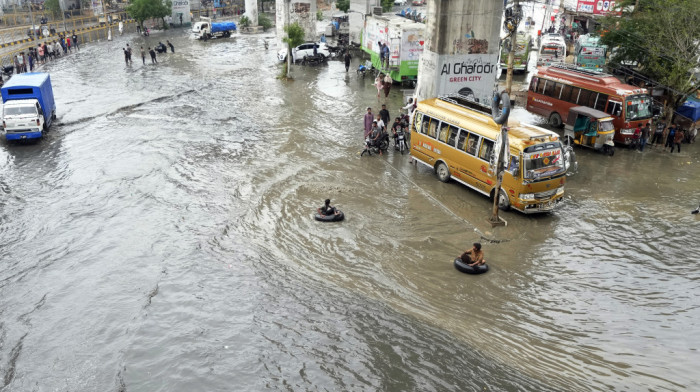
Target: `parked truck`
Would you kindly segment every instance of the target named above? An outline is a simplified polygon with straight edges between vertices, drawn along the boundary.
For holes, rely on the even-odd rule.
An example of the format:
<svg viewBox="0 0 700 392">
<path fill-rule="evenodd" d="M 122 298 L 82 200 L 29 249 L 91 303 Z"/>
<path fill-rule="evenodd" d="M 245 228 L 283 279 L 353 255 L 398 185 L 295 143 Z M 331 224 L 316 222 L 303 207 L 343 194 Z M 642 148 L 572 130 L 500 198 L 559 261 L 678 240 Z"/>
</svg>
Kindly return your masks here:
<svg viewBox="0 0 700 392">
<path fill-rule="evenodd" d="M 56 108 L 49 73 L 23 73 L 12 76 L 0 89 L 3 104 L 2 115 L 3 130 L 6 140 L 17 140 L 41 138 L 48 130 L 56 116 Z"/>
<path fill-rule="evenodd" d="M 200 21 L 193 24 L 192 28 L 192 32 L 197 39 L 207 40 L 213 38 L 225 38 L 230 36 L 237 31 L 237 25 L 233 22 L 212 22 L 210 18 L 202 17 Z"/>
<path fill-rule="evenodd" d="M 394 81 L 414 86 L 417 79 L 419 58 L 423 51 L 425 31 L 425 24 L 416 22 L 411 19 L 393 15 L 368 15 L 365 20 L 362 36 L 361 48 L 370 55 L 373 66 L 381 71 L 390 75 Z M 380 42 L 389 45 L 390 53 L 389 64 L 382 64 L 380 60 L 379 47 Z"/>
</svg>

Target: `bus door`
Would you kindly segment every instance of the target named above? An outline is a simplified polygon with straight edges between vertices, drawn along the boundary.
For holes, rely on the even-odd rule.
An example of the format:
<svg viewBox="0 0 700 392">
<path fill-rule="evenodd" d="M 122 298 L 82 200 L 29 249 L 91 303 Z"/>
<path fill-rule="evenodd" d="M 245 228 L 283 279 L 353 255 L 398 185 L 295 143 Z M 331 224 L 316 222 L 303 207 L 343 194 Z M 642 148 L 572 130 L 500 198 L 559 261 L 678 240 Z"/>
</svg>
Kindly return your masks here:
<svg viewBox="0 0 700 392">
<path fill-rule="evenodd" d="M 476 155 L 478 146 L 480 141 L 480 136 L 475 133 L 467 131 L 467 130 L 461 128 L 457 140 L 457 149 L 468 155 L 463 157 L 461 167 L 459 168 L 466 176 L 460 177 L 470 185 L 476 187 L 482 191 L 484 187 L 483 181 L 479 180 L 484 174 L 481 169 L 482 164 L 478 159 Z"/>
</svg>

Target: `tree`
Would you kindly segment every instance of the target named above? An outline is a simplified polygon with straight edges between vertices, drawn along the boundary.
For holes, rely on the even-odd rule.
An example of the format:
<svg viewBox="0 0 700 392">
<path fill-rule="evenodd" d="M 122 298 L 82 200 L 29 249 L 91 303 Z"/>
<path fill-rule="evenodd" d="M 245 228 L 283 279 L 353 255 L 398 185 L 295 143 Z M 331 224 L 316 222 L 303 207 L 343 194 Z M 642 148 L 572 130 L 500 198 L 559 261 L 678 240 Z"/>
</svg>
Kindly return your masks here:
<svg viewBox="0 0 700 392">
<path fill-rule="evenodd" d="M 266 16 L 261 13 L 258 17 L 258 25 L 262 27 L 264 32 L 265 31 L 266 31 L 273 26 L 271 20 Z"/>
<path fill-rule="evenodd" d="M 305 36 L 304 29 L 300 26 L 298 22 L 294 23 L 286 26 L 285 25 L 284 30 L 287 36 L 283 38 L 283 42 L 287 43 L 288 47 L 287 62 L 287 77 L 290 77 L 291 66 L 292 48 L 296 47 L 300 45 L 304 42 Z"/>
<path fill-rule="evenodd" d="M 381 3 L 382 8 L 383 12 L 388 12 L 392 10 L 394 3 L 394 1 L 392 0 L 382 0 Z"/>
<path fill-rule="evenodd" d="M 616 65 L 625 62 L 637 62 L 642 73 L 665 87 L 670 98 L 670 108 L 667 104 L 667 119 L 670 119 L 673 109 L 682 104 L 688 96 L 698 89 L 698 81 L 693 73 L 700 58 L 700 0 L 624 0 L 621 5 L 623 12 L 621 17 L 608 16 L 602 20 L 603 33 L 601 41 L 615 50 L 611 62 Z"/>
<path fill-rule="evenodd" d="M 350 0 L 337 0 L 336 5 L 337 9 L 345 13 L 347 13 L 350 8 Z"/>
<path fill-rule="evenodd" d="M 130 4 L 127 6 L 126 10 L 130 17 L 136 20 L 142 28 L 144 21 L 153 18 L 161 18 L 164 28 L 167 28 L 164 18 L 167 16 L 172 14 L 172 4 L 171 0 L 130 0 Z"/>
<path fill-rule="evenodd" d="M 62 11 L 61 8 L 60 4 L 58 0 L 46 0 L 44 4 L 45 9 L 49 14 L 55 18 L 59 17 L 60 16 Z"/>
</svg>

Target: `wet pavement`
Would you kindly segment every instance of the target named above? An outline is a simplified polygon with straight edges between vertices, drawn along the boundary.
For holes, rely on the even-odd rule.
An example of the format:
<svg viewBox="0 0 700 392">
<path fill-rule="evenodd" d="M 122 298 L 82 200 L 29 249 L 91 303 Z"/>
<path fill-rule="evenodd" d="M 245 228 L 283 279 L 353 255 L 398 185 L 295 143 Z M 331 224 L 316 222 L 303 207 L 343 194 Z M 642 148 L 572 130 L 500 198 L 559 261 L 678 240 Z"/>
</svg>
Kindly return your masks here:
<svg viewBox="0 0 700 392">
<path fill-rule="evenodd" d="M 698 217 L 689 213 L 698 205 L 698 145 L 683 145 L 680 155 L 653 149 L 644 153 L 620 149 L 611 157 L 577 149 L 580 171 L 567 179 L 565 201 L 554 214 L 534 216 L 502 212 L 509 225 L 492 230 L 486 222 L 492 206 L 486 198 L 455 183 L 441 183 L 424 167 L 412 165 L 408 156 L 362 157 L 362 117 L 367 106 L 378 108 L 374 87 L 333 60 L 321 67 L 294 68 L 295 81 L 280 81 L 275 46 L 265 51 L 262 36 L 241 36 L 225 41 L 196 42 L 178 30 L 130 42 L 136 48 L 171 39 L 177 52 L 159 56 L 159 65 L 124 65 L 122 50 L 127 37 L 86 46 L 79 54 L 48 64 L 57 101 L 58 122 L 44 141 L 33 145 L 0 143 L 0 390 L 9 391 L 422 390 L 696 390 L 700 339 Z M 453 269 L 452 259 L 476 240 L 483 242 L 491 272 L 481 276 L 466 276 Z M 311 216 L 328 196 L 348 217 L 340 224 L 319 224 Z M 387 102 L 393 116 L 401 102 L 401 89 L 395 86 Z M 534 121 L 539 119 L 517 108 L 513 115 Z"/>
</svg>

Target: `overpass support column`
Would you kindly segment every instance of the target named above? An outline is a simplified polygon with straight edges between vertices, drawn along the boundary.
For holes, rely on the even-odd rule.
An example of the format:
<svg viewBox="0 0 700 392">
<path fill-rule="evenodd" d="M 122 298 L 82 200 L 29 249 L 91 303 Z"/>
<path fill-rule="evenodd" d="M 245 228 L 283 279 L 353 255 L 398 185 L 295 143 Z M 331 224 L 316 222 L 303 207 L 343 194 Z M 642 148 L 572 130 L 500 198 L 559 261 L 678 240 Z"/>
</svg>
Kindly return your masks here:
<svg viewBox="0 0 700 392">
<path fill-rule="evenodd" d="M 416 93 L 418 100 L 449 94 L 471 95 L 483 102 L 489 103 L 496 86 L 498 75 L 499 35 L 504 7 L 503 0 L 475 0 L 465 1 L 443 0 L 428 0 L 428 23 L 426 31 L 427 44 L 419 61 L 418 78 Z"/>
<path fill-rule="evenodd" d="M 245 10 L 246 10 L 245 14 L 250 20 L 250 26 L 253 27 L 258 25 L 258 5 L 257 0 L 245 0 Z"/>
</svg>

